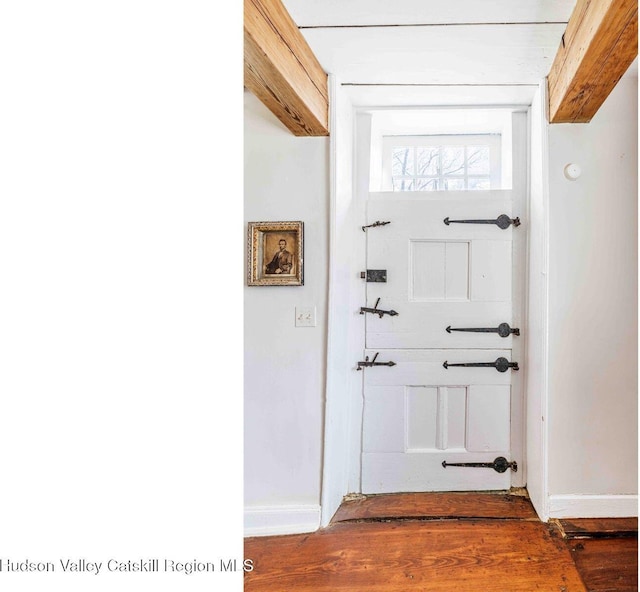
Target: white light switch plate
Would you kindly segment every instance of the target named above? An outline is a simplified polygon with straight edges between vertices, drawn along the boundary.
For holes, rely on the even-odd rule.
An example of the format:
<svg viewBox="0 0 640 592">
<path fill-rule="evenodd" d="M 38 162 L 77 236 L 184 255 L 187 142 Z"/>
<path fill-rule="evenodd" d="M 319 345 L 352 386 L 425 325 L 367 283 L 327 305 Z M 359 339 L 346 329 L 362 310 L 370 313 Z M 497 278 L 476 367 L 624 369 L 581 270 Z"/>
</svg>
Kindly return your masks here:
<svg viewBox="0 0 640 592">
<path fill-rule="evenodd" d="M 295 307 L 295 327 L 316 327 L 316 307 Z"/>
</svg>

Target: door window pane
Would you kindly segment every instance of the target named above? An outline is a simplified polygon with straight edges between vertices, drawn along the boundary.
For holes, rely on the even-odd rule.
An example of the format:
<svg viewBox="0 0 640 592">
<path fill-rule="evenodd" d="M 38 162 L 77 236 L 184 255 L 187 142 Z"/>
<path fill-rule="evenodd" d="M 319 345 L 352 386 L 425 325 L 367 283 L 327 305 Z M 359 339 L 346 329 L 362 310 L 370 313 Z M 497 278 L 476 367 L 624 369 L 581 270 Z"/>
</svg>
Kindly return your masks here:
<svg viewBox="0 0 640 592">
<path fill-rule="evenodd" d="M 469 175 L 490 175 L 490 169 L 489 146 L 467 146 L 467 171 Z"/>
<path fill-rule="evenodd" d="M 438 175 L 439 161 L 439 146 L 421 146 L 417 148 L 417 169 L 416 174 L 422 176 L 427 176 Z"/>
<path fill-rule="evenodd" d="M 465 164 L 465 151 L 463 146 L 442 146 L 442 175 L 457 175 L 464 174 Z"/>
<path fill-rule="evenodd" d="M 414 147 L 393 147 L 392 164 L 392 174 L 394 177 L 399 176 L 414 175 Z"/>
</svg>

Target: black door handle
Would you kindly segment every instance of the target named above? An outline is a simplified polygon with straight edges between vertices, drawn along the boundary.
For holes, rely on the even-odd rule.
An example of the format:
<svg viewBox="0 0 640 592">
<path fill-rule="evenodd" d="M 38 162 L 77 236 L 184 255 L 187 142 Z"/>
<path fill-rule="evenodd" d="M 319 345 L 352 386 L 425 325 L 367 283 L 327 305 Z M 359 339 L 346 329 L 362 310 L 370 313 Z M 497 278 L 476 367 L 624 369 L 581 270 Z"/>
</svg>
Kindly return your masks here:
<svg viewBox="0 0 640 592">
<path fill-rule="evenodd" d="M 517 462 L 515 461 L 508 462 L 505 457 L 498 457 L 492 462 L 484 462 L 450 463 L 443 461 L 442 464 L 443 468 L 447 468 L 449 466 L 481 468 L 492 468 L 499 473 L 504 473 L 510 467 L 512 471 L 517 472 Z"/>
<path fill-rule="evenodd" d="M 504 213 L 496 219 L 490 220 L 486 219 L 466 220 L 450 220 L 449 217 L 444 219 L 444 224 L 448 225 L 452 223 L 473 224 L 494 224 L 503 229 L 507 229 L 512 224 L 516 227 L 521 224 L 519 217 L 512 219 Z"/>
<path fill-rule="evenodd" d="M 498 357 L 495 362 L 458 363 L 451 364 L 445 361 L 443 366 L 446 370 L 450 367 L 493 367 L 499 372 L 506 372 L 510 368 L 516 371 L 520 369 L 517 362 L 509 362 L 505 357 Z"/>
<path fill-rule="evenodd" d="M 453 328 L 449 326 L 445 329 L 449 334 L 453 331 L 462 332 L 471 332 L 494 333 L 498 333 L 500 337 L 505 338 L 512 334 L 519 336 L 520 334 L 520 328 L 511 328 L 508 323 L 502 323 L 496 328 Z"/>
<path fill-rule="evenodd" d="M 357 370 L 360 371 L 365 367 L 383 366 L 387 366 L 392 367 L 396 365 L 396 363 L 392 361 L 384 362 L 375 362 L 380 352 L 377 352 L 374 356 L 370 362 L 368 355 L 365 359 L 365 361 L 359 361 L 358 364 Z"/>
<path fill-rule="evenodd" d="M 391 316 L 397 316 L 399 313 L 394 310 L 383 310 L 377 308 L 381 298 L 378 298 L 373 308 L 369 307 L 360 307 L 360 314 L 371 313 L 378 314 L 381 319 L 385 314 Z"/>
</svg>

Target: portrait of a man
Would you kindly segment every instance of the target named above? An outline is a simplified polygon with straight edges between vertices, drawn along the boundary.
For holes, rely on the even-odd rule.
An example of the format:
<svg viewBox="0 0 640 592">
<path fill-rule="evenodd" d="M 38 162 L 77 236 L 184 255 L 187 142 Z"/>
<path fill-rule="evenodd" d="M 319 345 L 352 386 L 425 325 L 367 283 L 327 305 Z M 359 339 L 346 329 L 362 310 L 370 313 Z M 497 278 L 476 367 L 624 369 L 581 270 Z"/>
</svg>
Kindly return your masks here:
<svg viewBox="0 0 640 592">
<path fill-rule="evenodd" d="M 303 234 L 304 225 L 302 221 L 288 221 L 268 222 L 248 222 L 248 249 L 247 284 L 251 286 L 300 286 L 304 284 L 303 273 L 303 251 L 304 247 Z"/>
<path fill-rule="evenodd" d="M 270 274 L 280 274 L 284 273 L 286 274 L 290 273 L 293 265 L 293 257 L 291 252 L 287 250 L 286 245 L 287 244 L 285 239 L 280 239 L 278 242 L 278 250 L 274 255 L 271 261 L 266 266 L 265 273 Z"/>
</svg>

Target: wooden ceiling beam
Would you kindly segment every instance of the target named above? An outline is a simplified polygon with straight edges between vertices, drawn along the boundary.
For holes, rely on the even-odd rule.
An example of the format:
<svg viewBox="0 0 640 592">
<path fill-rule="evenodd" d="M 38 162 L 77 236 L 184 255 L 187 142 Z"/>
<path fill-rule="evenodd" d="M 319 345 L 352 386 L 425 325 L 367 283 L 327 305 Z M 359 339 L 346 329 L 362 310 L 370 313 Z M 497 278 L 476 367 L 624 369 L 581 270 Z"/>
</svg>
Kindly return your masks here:
<svg viewBox="0 0 640 592">
<path fill-rule="evenodd" d="M 255 94 L 295 136 L 329 136 L 328 117 L 328 89 L 327 76 L 309 46 L 280 0 L 244 0 L 244 86 Z"/>
<path fill-rule="evenodd" d="M 582 123 L 589 122 L 638 54 L 638 0 L 578 0 L 567 26 L 562 42 L 548 76 L 549 104 L 549 122 L 554 123 Z"/>
</svg>

